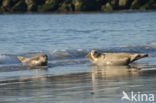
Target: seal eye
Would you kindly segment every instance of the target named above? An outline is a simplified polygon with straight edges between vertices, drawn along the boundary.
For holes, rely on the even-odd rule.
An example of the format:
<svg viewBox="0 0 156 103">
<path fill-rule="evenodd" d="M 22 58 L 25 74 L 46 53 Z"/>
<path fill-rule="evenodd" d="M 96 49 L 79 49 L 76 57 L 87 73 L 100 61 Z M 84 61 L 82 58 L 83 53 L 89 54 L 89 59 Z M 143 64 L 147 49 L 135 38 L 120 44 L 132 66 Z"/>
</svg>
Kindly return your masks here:
<svg viewBox="0 0 156 103">
<path fill-rule="evenodd" d="M 101 54 L 96 51 L 95 51 L 93 55 L 96 57 L 99 57 Z"/>
<path fill-rule="evenodd" d="M 97 51 L 95 51 L 94 54 L 97 54 Z"/>
<path fill-rule="evenodd" d="M 48 58 L 47 55 L 44 55 L 44 58 Z"/>
</svg>

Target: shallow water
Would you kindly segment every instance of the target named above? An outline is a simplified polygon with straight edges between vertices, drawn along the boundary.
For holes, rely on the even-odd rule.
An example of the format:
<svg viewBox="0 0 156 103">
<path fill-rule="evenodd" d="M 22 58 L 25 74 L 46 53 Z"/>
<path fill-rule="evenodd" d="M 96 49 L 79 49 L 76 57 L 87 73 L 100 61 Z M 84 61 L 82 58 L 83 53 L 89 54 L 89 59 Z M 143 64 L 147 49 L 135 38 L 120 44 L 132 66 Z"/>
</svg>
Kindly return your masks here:
<svg viewBox="0 0 156 103">
<path fill-rule="evenodd" d="M 101 14 L 81 14 L 63 15 L 65 14 L 57 15 L 19 15 L 0 15 L 0 102 L 5 103 L 20 103 L 22 102 L 37 103 L 41 102 L 48 103 L 54 102 L 59 103 L 87 103 L 94 102 L 98 103 L 111 102 L 121 102 L 122 92 L 123 91 L 130 93 L 131 91 L 145 93 L 150 93 L 156 95 L 155 75 L 156 75 L 156 23 L 156 12 L 145 12 L 141 13 L 123 13 Z M 92 49 L 97 49 L 106 52 L 118 52 L 141 53 L 148 53 L 149 57 L 137 61 L 131 64 L 131 66 L 101 67 L 94 66 L 87 60 L 83 57 Z M 49 59 L 48 63 L 48 67 L 27 67 L 22 65 L 17 58 L 18 55 L 29 57 L 39 55 L 41 52 L 46 53 Z"/>
</svg>

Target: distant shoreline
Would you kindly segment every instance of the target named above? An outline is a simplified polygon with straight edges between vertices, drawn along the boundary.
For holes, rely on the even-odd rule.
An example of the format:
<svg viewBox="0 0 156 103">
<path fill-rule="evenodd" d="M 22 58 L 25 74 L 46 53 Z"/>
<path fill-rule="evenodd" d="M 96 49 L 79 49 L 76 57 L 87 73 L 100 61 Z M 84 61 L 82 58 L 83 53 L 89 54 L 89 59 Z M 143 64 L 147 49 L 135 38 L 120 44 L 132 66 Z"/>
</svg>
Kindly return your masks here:
<svg viewBox="0 0 156 103">
<path fill-rule="evenodd" d="M 155 11 L 156 9 L 156 1 L 154 0 L 0 0 L 0 14 L 71 14 L 90 13 L 104 13 L 121 12 L 133 12 Z"/>
<path fill-rule="evenodd" d="M 121 13 L 139 13 L 143 12 L 141 13 L 148 12 L 156 12 L 156 10 L 118 10 L 118 11 L 104 12 L 97 11 L 83 12 L 67 12 L 69 13 L 65 12 L 66 13 L 60 12 L 47 12 L 43 13 L 37 12 L 32 12 L 26 13 L 28 12 L 24 13 L 0 13 L 0 15 L 17 15 L 15 14 L 20 15 L 26 15 L 24 14 L 28 15 L 32 15 L 30 14 L 34 15 L 32 14 L 41 15 L 39 14 L 51 15 L 55 14 L 60 15 L 58 14 L 63 15 L 61 14 L 69 15 L 67 14 L 71 15 L 74 14 L 72 15 L 76 14 L 74 15 L 79 14 L 106 14 Z"/>
</svg>

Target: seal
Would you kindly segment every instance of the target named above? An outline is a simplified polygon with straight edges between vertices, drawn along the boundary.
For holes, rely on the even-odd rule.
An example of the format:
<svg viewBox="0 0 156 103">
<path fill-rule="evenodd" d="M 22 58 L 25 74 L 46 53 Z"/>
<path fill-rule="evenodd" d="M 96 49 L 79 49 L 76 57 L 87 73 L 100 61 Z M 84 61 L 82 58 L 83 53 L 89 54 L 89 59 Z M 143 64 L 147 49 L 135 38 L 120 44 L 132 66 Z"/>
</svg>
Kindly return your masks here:
<svg viewBox="0 0 156 103">
<path fill-rule="evenodd" d="M 17 56 L 17 58 L 24 64 L 22 65 L 31 66 L 47 66 L 48 58 L 46 54 L 41 54 L 40 56 L 36 56 L 31 58 L 26 58 L 21 56 Z"/>
<path fill-rule="evenodd" d="M 131 54 L 133 53 L 101 53 L 96 50 L 91 50 L 86 57 L 88 59 L 94 64 L 101 66 L 106 65 L 127 65 L 137 60 L 148 56 L 148 54 L 141 54 L 137 53 Z"/>
</svg>

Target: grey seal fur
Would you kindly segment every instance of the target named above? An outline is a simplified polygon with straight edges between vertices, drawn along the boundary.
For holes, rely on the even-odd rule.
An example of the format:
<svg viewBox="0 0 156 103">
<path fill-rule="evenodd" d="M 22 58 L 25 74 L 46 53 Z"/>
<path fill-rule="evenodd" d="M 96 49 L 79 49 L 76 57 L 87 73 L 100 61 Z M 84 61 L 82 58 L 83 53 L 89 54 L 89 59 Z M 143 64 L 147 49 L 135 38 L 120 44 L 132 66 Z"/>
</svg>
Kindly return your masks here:
<svg viewBox="0 0 156 103">
<path fill-rule="evenodd" d="M 48 58 L 46 54 L 41 54 L 40 56 L 36 56 L 31 58 L 26 58 L 22 56 L 18 56 L 17 58 L 24 64 L 22 65 L 31 66 L 47 66 Z"/>
<path fill-rule="evenodd" d="M 99 66 L 106 65 L 127 65 L 137 60 L 148 56 L 148 54 L 144 54 L 134 53 L 135 54 L 129 53 L 101 53 L 96 50 L 91 50 L 86 57 L 88 59 L 94 64 L 101 65 Z"/>
</svg>

